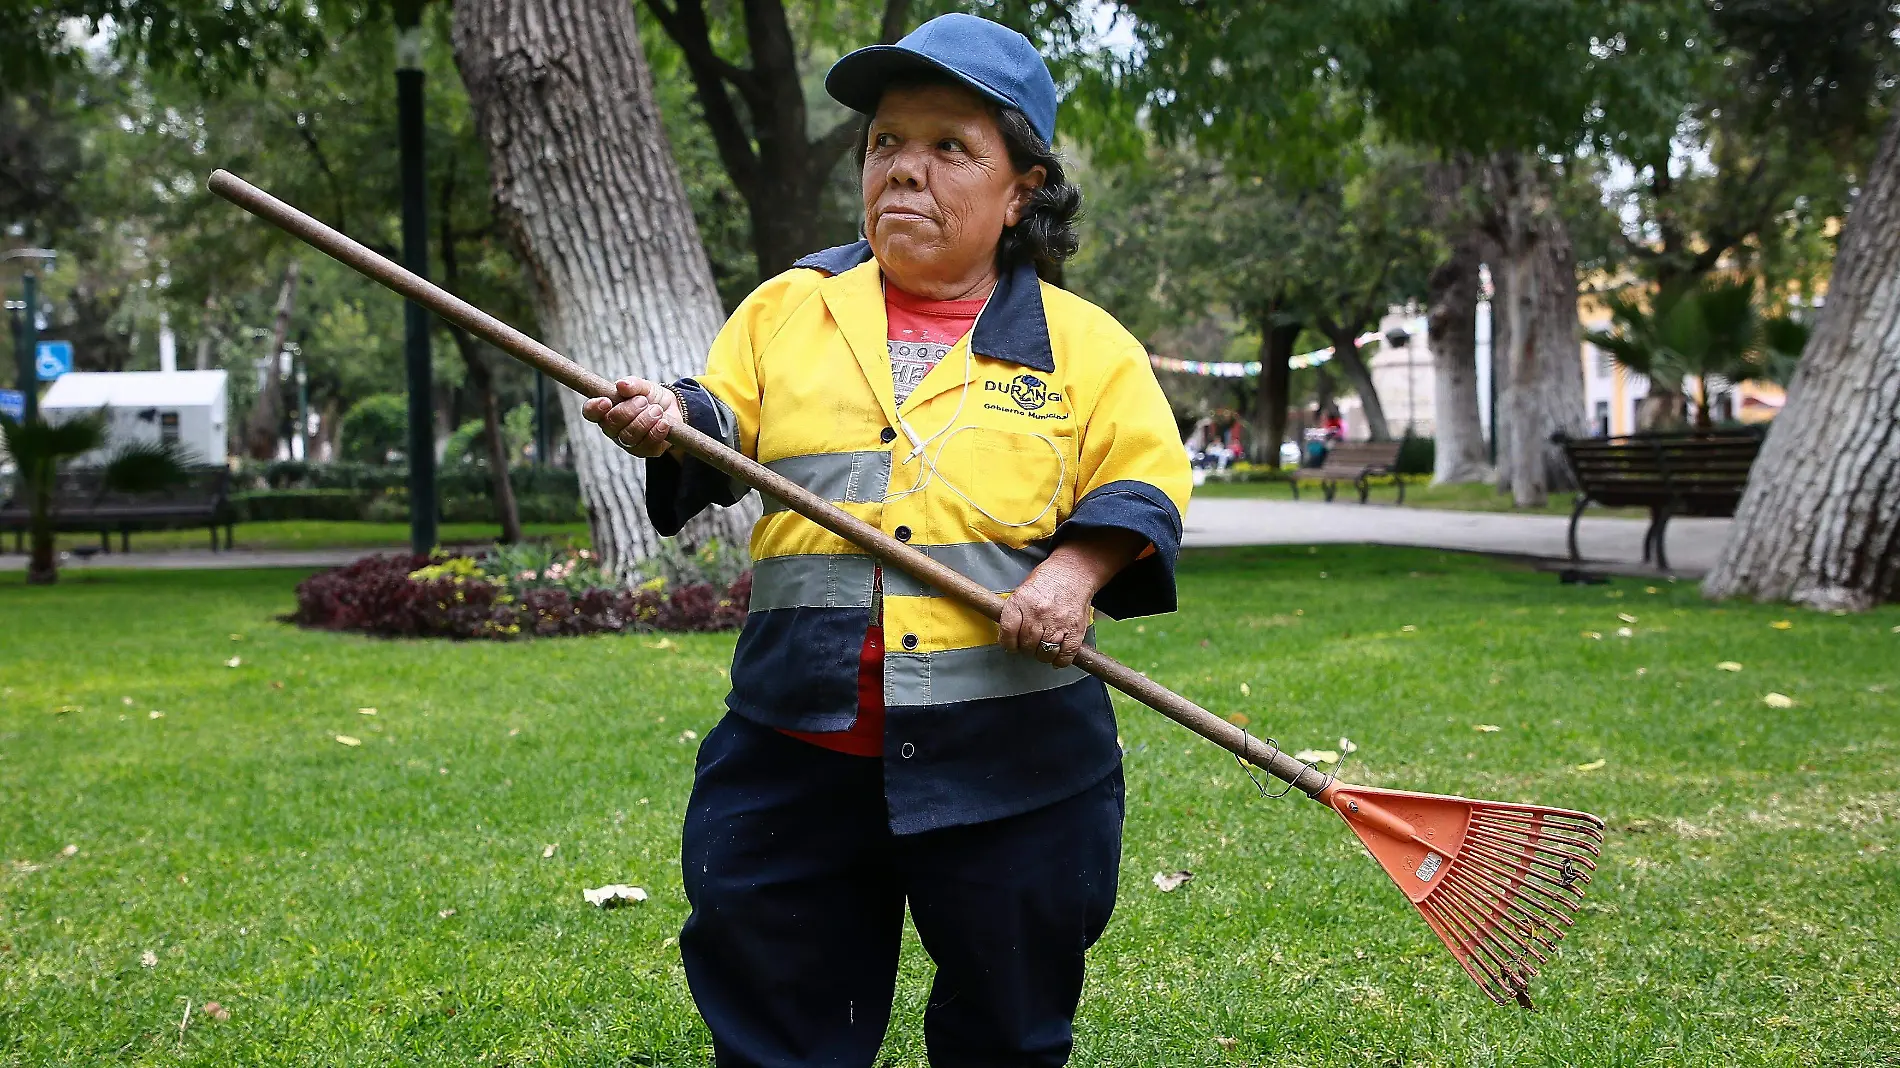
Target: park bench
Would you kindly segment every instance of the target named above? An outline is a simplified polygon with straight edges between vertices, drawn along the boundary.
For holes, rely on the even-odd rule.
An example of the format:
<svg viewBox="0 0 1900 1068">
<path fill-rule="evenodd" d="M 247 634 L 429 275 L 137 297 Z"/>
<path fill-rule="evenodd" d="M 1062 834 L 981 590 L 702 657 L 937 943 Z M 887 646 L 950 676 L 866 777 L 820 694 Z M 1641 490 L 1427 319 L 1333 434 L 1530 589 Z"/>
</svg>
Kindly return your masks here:
<svg viewBox="0 0 1900 1068">
<path fill-rule="evenodd" d="M 129 551 L 129 534 L 135 530 L 172 529 L 204 525 L 210 530 L 212 550 L 219 550 L 218 527 L 224 526 L 224 548 L 230 548 L 236 515 L 229 499 L 230 471 L 223 467 L 192 468 L 184 480 L 164 491 L 129 495 L 107 489 L 99 469 L 75 468 L 60 472 L 53 499 L 53 524 L 59 532 L 99 532 L 102 551 L 110 553 L 110 534 L 115 531 L 121 535 L 121 551 Z M 28 504 L 16 479 L 15 496 L 0 507 L 0 531 L 13 530 L 16 551 L 24 551 L 24 540 L 30 524 Z"/>
<path fill-rule="evenodd" d="M 1319 482 L 1326 501 L 1333 502 L 1339 483 L 1351 483 L 1358 491 L 1360 504 L 1367 503 L 1371 476 L 1392 475 L 1397 486 L 1397 504 L 1404 504 L 1405 482 L 1397 477 L 1396 467 L 1400 442 L 1372 442 L 1350 443 L 1341 442 L 1331 448 L 1320 466 L 1295 468 L 1286 473 L 1295 499 L 1299 499 L 1299 485 L 1301 481 Z"/>
<path fill-rule="evenodd" d="M 1764 435 L 1751 429 L 1700 434 L 1653 434 L 1611 438 L 1572 438 L 1555 434 L 1579 488 L 1568 531 L 1571 562 L 1581 563 L 1577 529 L 1584 509 L 1592 502 L 1604 507 L 1642 507 L 1650 509 L 1651 522 L 1644 539 L 1644 562 L 1654 559 L 1658 569 L 1668 570 L 1664 541 L 1667 524 L 1673 516 L 1733 517 Z"/>
</svg>

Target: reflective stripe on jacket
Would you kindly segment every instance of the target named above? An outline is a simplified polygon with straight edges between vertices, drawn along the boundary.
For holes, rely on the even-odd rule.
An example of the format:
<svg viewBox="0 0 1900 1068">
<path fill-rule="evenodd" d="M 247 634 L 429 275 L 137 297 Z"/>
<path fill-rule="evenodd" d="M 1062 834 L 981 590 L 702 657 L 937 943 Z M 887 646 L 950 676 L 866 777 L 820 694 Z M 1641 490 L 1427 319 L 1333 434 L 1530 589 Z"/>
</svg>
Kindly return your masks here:
<svg viewBox="0 0 1900 1068">
<path fill-rule="evenodd" d="M 1003 277 L 972 330 L 919 384 L 900 411 L 893 403 L 885 308 L 877 265 L 861 242 L 808 257 L 750 294 L 719 334 L 702 377 L 679 382 L 690 423 L 998 593 L 1009 593 L 1061 540 L 1082 529 L 1118 528 L 1136 532 L 1152 547 L 1097 594 L 1095 608 L 1114 619 L 1174 610 L 1174 570 L 1191 476 L 1173 417 L 1141 344 L 1105 312 L 1019 268 Z M 892 568 L 884 571 L 886 785 L 891 825 L 899 834 L 1005 817 L 1057 801 L 1093 784 L 1120 761 L 1112 709 L 1104 685 L 1077 668 L 1059 670 L 997 646 L 995 624 Z M 847 542 L 769 499 L 750 541 L 756 568 L 748 618 L 735 653 L 729 709 L 765 725 L 803 731 L 845 730 L 856 719 L 858 655 L 870 621 L 874 560 Z M 734 504 L 742 491 L 709 466 L 667 455 L 649 464 L 648 508 L 662 534 L 673 534 L 708 504 Z"/>
</svg>

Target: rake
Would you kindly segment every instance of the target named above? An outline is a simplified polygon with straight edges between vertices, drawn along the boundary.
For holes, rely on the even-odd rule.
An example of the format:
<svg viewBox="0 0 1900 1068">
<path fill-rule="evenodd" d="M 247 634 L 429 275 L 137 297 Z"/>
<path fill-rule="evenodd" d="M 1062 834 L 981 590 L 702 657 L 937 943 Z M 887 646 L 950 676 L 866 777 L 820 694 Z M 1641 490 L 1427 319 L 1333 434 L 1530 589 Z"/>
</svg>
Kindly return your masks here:
<svg viewBox="0 0 1900 1068">
<path fill-rule="evenodd" d="M 1533 1007 L 1528 985 L 1574 920 L 1603 842 L 1603 820 L 1579 811 L 1374 788 L 1345 783 L 1191 702 L 1094 648 L 1084 646 L 1075 663 L 1116 688 L 1235 755 L 1244 767 L 1261 769 L 1340 814 L 1483 992 L 1498 1003 Z M 521 332 L 226 171 L 218 170 L 208 180 L 211 191 L 440 316 L 470 331 L 585 397 L 612 397 L 614 386 Z M 1004 599 L 688 425 L 670 430 L 670 440 L 682 450 L 772 497 L 880 559 L 997 620 Z"/>
</svg>

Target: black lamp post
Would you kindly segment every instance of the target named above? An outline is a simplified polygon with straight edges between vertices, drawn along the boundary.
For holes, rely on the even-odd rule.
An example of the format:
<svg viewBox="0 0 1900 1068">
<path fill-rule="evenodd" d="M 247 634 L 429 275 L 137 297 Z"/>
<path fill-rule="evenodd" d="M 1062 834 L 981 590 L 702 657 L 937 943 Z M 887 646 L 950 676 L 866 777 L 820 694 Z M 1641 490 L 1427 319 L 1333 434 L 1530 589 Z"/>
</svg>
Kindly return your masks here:
<svg viewBox="0 0 1900 1068">
<path fill-rule="evenodd" d="M 29 422 L 37 418 L 38 400 L 38 379 L 36 365 L 39 303 L 35 263 L 50 263 L 56 256 L 55 250 L 36 248 L 13 249 L 0 256 L 0 261 L 19 259 L 28 261 L 23 274 L 23 298 L 20 318 L 15 327 L 15 349 L 18 387 L 23 396 L 23 422 Z"/>
<path fill-rule="evenodd" d="M 425 162 L 424 157 L 424 73 L 422 69 L 423 30 L 420 24 L 420 2 L 409 0 L 397 4 L 397 101 L 400 162 L 402 247 L 404 266 L 424 278 L 428 277 Z M 424 307 L 409 301 L 405 308 L 405 361 L 408 396 L 408 444 L 411 550 L 419 554 L 430 552 L 437 543 L 437 517 L 430 339 L 430 318 Z"/>
</svg>

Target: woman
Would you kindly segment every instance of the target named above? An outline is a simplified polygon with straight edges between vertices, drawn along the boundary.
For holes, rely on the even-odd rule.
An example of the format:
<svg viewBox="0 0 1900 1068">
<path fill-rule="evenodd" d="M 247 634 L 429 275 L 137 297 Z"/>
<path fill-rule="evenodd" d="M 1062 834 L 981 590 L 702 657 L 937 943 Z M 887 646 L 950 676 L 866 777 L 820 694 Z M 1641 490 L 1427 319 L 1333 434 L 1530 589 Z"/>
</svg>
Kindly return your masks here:
<svg viewBox="0 0 1900 1068">
<path fill-rule="evenodd" d="M 1141 345 L 1104 312 L 1037 278 L 1076 249 L 1072 224 L 1081 200 L 1053 152 L 1056 88 L 1028 39 L 977 17 L 952 14 L 931 21 L 899 43 L 852 52 L 828 73 L 827 91 L 866 116 L 863 241 L 809 256 L 750 295 L 717 338 L 704 376 L 667 385 L 623 379 L 616 400 L 588 401 L 585 415 L 635 455 L 650 457 L 648 510 L 669 535 L 709 504 L 734 504 L 740 492 L 712 468 L 667 450 L 667 429 L 685 420 L 1009 598 L 1000 627 L 769 500 L 750 544 L 757 564 L 748 619 L 735 653 L 728 715 L 703 743 L 683 838 L 683 878 L 693 910 L 680 939 L 689 982 L 722 1066 L 872 1065 L 888 1021 L 905 906 L 937 968 L 925 1022 L 933 1065 L 1062 1065 L 1069 1055 L 1086 950 L 1103 932 L 1114 901 L 1123 808 L 1120 750 L 1106 688 L 1071 664 L 1090 634 L 1091 605 L 1114 617 L 1169 611 L 1189 473 L 1173 419 Z"/>
</svg>

